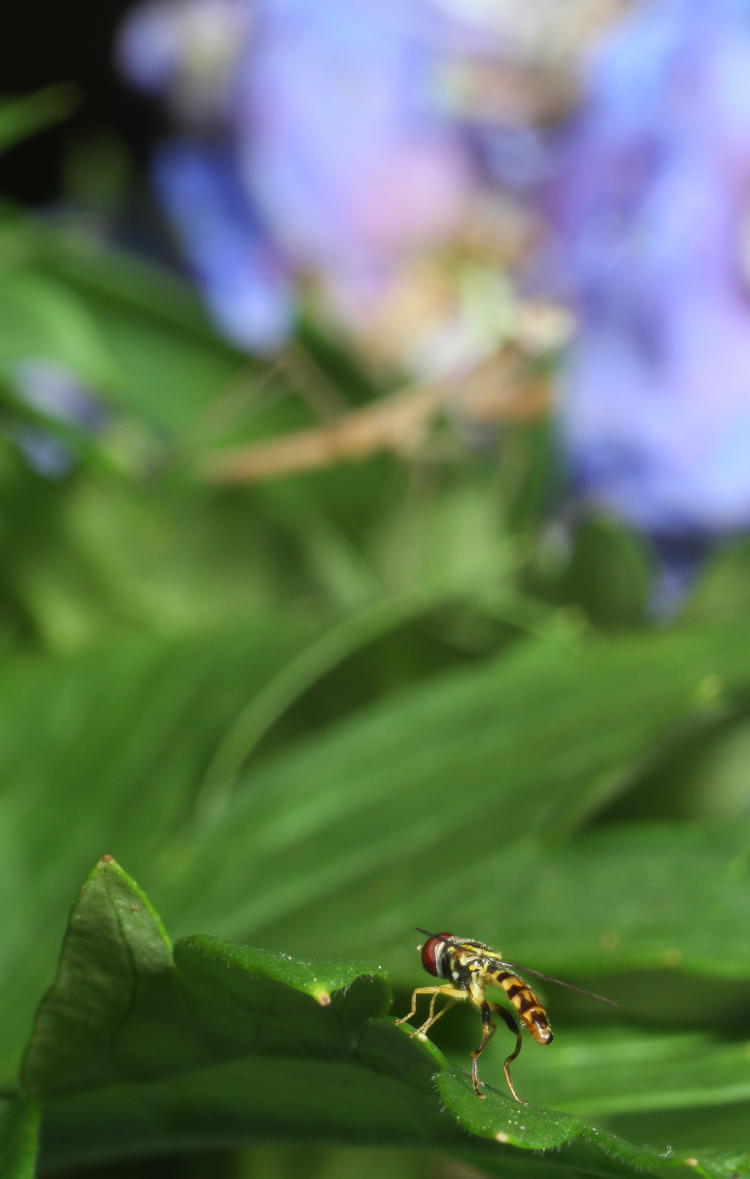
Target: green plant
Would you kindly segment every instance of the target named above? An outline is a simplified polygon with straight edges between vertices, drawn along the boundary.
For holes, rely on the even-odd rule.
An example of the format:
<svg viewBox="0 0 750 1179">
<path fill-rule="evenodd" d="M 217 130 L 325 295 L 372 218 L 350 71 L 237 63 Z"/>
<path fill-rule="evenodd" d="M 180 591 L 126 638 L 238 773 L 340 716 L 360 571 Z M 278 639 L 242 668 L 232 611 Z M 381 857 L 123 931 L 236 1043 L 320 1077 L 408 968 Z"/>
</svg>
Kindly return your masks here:
<svg viewBox="0 0 750 1179">
<path fill-rule="evenodd" d="M 307 961 L 201 936 L 180 938 L 173 947 L 150 901 L 109 855 L 90 874 L 71 913 L 55 980 L 39 1007 L 21 1072 L 22 1096 L 7 1105 L 4 1127 L 5 1175 L 12 1179 L 33 1174 L 38 1107 L 42 1110 L 44 1165 L 50 1168 L 170 1150 L 269 1141 L 437 1146 L 499 1175 L 695 1174 L 709 1177 L 743 1173 L 750 1159 L 701 1157 L 638 1147 L 592 1126 L 580 1116 L 537 1105 L 518 1106 L 505 1092 L 489 1087 L 486 1100 L 478 1103 L 465 1072 L 450 1065 L 434 1045 L 417 1041 L 387 1018 L 391 995 L 384 971 L 377 965 Z M 619 1032 L 579 1039 L 549 1076 L 547 1091 L 580 1106 L 608 1088 L 613 1109 L 613 1075 L 623 1101 L 626 1079 L 645 1101 L 669 1089 L 687 1091 L 685 1037 L 674 1036 L 656 1060 L 652 1045 Z M 699 1075 L 703 1091 L 721 1083 L 748 1097 L 744 1045 L 706 1051 Z"/>
</svg>

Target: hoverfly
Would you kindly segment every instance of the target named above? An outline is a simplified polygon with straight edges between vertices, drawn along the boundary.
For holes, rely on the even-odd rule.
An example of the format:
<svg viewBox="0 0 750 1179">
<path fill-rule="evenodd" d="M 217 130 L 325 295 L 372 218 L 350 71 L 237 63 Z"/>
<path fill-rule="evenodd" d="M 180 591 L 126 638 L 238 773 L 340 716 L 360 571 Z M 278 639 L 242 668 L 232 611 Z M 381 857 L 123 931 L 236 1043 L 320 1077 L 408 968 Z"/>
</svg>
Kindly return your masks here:
<svg viewBox="0 0 750 1179">
<path fill-rule="evenodd" d="M 548 1044 L 553 1040 L 553 1033 L 544 1007 L 532 989 L 518 974 L 519 970 L 615 1006 L 614 1001 L 529 968 L 515 966 L 485 944 L 448 933 L 435 934 L 417 927 L 428 939 L 419 947 L 423 966 L 428 973 L 451 981 L 444 985 L 415 988 L 410 1011 L 395 1023 L 401 1024 L 409 1021 L 416 1013 L 417 995 L 431 994 L 428 1017 L 412 1034 L 424 1039 L 429 1028 L 459 1001 L 468 999 L 480 1013 L 482 1024 L 482 1038 L 479 1046 L 471 1052 L 473 1089 L 476 1095 L 482 1099 L 478 1074 L 478 1058 L 495 1032 L 496 1026 L 492 1021 L 492 1012 L 498 1013 L 516 1037 L 515 1048 L 504 1061 L 504 1076 L 515 1101 L 525 1104 L 515 1091 L 510 1072 L 510 1064 L 519 1055 L 522 1044 L 522 1026 L 526 1027 L 537 1043 Z M 518 1014 L 518 1020 L 505 1008 L 485 998 L 485 991 L 490 985 L 503 990 Z M 446 1005 L 436 1014 L 436 1003 L 441 994 L 448 998 Z"/>
</svg>

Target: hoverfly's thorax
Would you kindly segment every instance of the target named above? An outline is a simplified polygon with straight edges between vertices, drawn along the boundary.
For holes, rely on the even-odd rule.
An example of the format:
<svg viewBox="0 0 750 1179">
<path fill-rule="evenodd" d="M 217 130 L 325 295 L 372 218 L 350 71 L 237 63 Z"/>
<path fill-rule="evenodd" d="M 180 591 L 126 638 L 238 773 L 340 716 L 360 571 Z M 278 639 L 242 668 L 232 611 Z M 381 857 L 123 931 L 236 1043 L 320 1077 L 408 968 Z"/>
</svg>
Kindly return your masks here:
<svg viewBox="0 0 750 1179">
<path fill-rule="evenodd" d="M 472 985 L 477 976 L 477 958 L 475 953 L 467 949 L 465 945 L 447 946 L 443 959 L 444 967 L 444 977 L 449 980 L 457 989 L 468 991 L 473 990 Z"/>
</svg>

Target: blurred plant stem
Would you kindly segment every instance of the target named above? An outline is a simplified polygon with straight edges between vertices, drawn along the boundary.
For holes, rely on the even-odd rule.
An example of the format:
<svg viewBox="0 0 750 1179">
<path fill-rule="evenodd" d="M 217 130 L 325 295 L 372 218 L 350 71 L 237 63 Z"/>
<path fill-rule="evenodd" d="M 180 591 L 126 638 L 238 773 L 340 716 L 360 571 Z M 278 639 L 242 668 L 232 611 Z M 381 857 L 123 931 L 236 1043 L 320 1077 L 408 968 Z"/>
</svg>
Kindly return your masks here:
<svg viewBox="0 0 750 1179">
<path fill-rule="evenodd" d="M 548 380 L 534 371 L 533 361 L 511 345 L 459 378 L 446 378 L 430 383 L 413 383 L 362 408 L 354 409 L 309 428 L 290 432 L 284 436 L 211 452 L 202 464 L 203 479 L 216 484 L 249 483 L 345 462 L 358 461 L 384 450 L 401 455 L 415 455 L 423 448 L 430 428 L 441 413 L 447 412 L 460 417 L 472 428 L 521 423 L 541 417 L 548 409 Z"/>
</svg>

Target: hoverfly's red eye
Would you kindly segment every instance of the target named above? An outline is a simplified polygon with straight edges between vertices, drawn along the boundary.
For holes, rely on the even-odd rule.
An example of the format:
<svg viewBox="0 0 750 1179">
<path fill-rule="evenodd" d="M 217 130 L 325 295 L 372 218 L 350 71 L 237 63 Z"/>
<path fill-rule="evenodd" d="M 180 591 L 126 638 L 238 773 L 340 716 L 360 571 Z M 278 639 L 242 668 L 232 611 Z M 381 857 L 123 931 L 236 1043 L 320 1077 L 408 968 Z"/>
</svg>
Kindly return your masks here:
<svg viewBox="0 0 750 1179">
<path fill-rule="evenodd" d="M 445 939 L 449 939 L 454 936 L 449 933 L 442 933 L 438 935 L 429 937 L 423 945 L 421 949 L 421 957 L 423 966 L 426 971 L 436 976 L 440 976 L 441 973 L 440 968 L 443 948 L 445 944 Z"/>
</svg>

